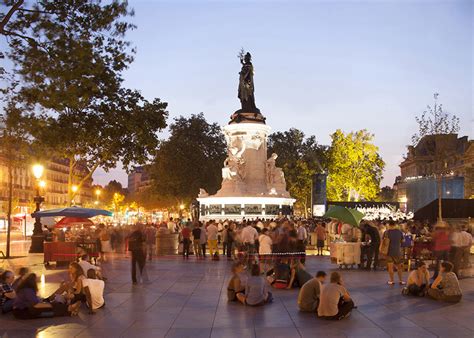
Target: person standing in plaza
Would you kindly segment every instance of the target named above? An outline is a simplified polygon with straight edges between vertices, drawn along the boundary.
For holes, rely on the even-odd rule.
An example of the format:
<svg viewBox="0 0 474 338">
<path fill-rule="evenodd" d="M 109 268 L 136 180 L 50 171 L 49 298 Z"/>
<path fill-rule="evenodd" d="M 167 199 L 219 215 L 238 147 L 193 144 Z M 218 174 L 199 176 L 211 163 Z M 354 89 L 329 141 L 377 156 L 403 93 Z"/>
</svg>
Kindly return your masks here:
<svg viewBox="0 0 474 338">
<path fill-rule="evenodd" d="M 234 248 L 233 250 L 234 244 L 235 231 L 234 233 L 235 225 L 235 223 L 230 223 L 227 230 L 227 235 L 226 252 L 228 260 L 232 259 L 232 258 L 234 255 Z"/>
<path fill-rule="evenodd" d="M 200 236 L 201 238 L 201 228 L 199 227 L 199 223 L 197 220 L 194 224 L 194 227 L 192 231 L 193 239 L 193 247 L 196 258 L 201 258 L 202 256 L 202 250 Z"/>
<path fill-rule="evenodd" d="M 326 235 L 325 223 L 323 221 L 322 225 L 321 223 L 318 223 L 316 229 L 315 228 L 317 243 L 317 255 L 320 256 L 320 255 L 323 256 L 323 250 L 325 245 Z"/>
<path fill-rule="evenodd" d="M 137 224 L 134 226 L 134 230 L 128 237 L 128 248 L 131 253 L 131 261 L 132 267 L 131 271 L 133 284 L 137 284 L 138 282 L 136 271 L 137 265 L 138 265 L 140 276 L 143 276 L 146 261 L 145 246 L 146 238 L 143 232 L 142 224 Z"/>
<path fill-rule="evenodd" d="M 173 217 L 170 217 L 168 222 L 167 225 L 168 229 L 170 233 L 175 233 L 176 231 L 176 224 L 173 219 Z"/>
<path fill-rule="evenodd" d="M 380 235 L 378 229 L 367 222 L 363 227 L 364 234 L 370 236 L 370 243 L 368 247 L 366 270 L 370 270 L 372 267 L 372 261 L 373 263 L 373 269 L 376 270 L 378 266 L 379 260 Z"/>
<path fill-rule="evenodd" d="M 406 285 L 402 278 L 403 270 L 403 264 L 401 254 L 401 246 L 403 239 L 403 234 L 401 230 L 397 228 L 395 221 L 389 221 L 389 228 L 385 232 L 383 236 L 389 240 L 389 244 L 387 256 L 387 268 L 389 275 L 389 281 L 387 282 L 390 286 L 394 284 L 394 264 L 396 267 L 400 285 Z"/>
<path fill-rule="evenodd" d="M 182 228 L 181 233 L 181 234 L 183 242 L 183 258 L 189 258 L 189 254 L 191 241 L 191 231 L 187 224 Z"/>
<path fill-rule="evenodd" d="M 258 234 L 257 230 L 253 227 L 251 223 L 249 223 L 242 229 L 241 236 L 241 240 L 243 245 L 247 252 L 251 254 L 255 252 L 255 243 L 257 239 L 258 241 Z"/>
<path fill-rule="evenodd" d="M 218 227 L 213 223 L 215 222 L 212 222 L 208 225 L 207 230 L 207 235 L 209 250 L 211 257 L 216 253 L 218 254 L 219 253 L 217 245 L 218 241 L 217 237 L 218 233 Z"/>
<path fill-rule="evenodd" d="M 451 248 L 449 260 L 453 265 L 453 271 L 459 279 L 459 272 L 463 254 L 463 237 L 462 235 L 459 227 L 455 227 L 451 235 Z"/>
<path fill-rule="evenodd" d="M 451 244 L 449 236 L 449 233 L 446 222 L 439 222 L 434 226 L 434 231 L 432 235 L 433 248 L 433 252 L 435 259 L 435 271 L 433 277 L 432 277 L 434 281 L 437 277 L 440 270 L 440 266 L 443 261 L 447 261 L 449 257 L 449 253 L 451 248 Z"/>
<path fill-rule="evenodd" d="M 206 251 L 207 237 L 207 233 L 204 222 L 203 224 L 202 222 L 200 229 L 201 230 L 200 235 L 200 241 L 202 253 L 203 258 L 206 258 Z"/>
<path fill-rule="evenodd" d="M 462 243 L 463 247 L 463 252 L 462 257 L 461 268 L 468 268 L 470 265 L 470 254 L 472 243 L 472 236 L 465 227 L 461 232 Z"/>
<path fill-rule="evenodd" d="M 156 241 L 157 231 L 153 224 L 149 223 L 146 228 L 145 230 L 146 242 L 146 253 L 148 257 L 149 261 L 151 261 L 153 256 L 155 253 L 155 247 Z"/>
</svg>

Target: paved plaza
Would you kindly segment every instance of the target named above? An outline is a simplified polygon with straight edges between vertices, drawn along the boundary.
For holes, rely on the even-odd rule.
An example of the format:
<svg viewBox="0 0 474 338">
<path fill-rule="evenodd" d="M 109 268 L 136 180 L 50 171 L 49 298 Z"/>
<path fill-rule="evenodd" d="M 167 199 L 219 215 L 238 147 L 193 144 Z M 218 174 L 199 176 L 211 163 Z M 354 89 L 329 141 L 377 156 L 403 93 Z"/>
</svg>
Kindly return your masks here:
<svg viewBox="0 0 474 338">
<path fill-rule="evenodd" d="M 147 265 L 151 284 L 133 286 L 130 281 L 130 264 L 127 256 L 115 255 L 103 267 L 108 280 L 106 284 L 106 307 L 93 315 L 87 314 L 85 309 L 76 317 L 68 317 L 22 321 L 14 319 L 11 314 L 0 316 L 0 337 L 94 337 L 174 337 L 345 337 L 474 337 L 474 279 L 464 279 L 460 281 L 464 292 L 464 299 L 458 304 L 442 304 L 428 299 L 401 297 L 399 285 L 392 287 L 386 285 L 387 276 L 385 271 L 373 272 L 353 270 L 343 270 L 343 277 L 358 307 L 349 318 L 338 322 L 318 319 L 314 314 L 300 313 L 297 308 L 296 301 L 298 290 L 274 290 L 275 299 L 273 303 L 263 307 L 254 308 L 227 302 L 226 286 L 230 275 L 230 262 L 223 260 L 216 262 L 208 260 L 196 262 L 194 258 L 184 261 L 179 257 L 161 258 Z M 60 281 L 67 278 L 66 269 L 45 269 L 41 262 L 42 255 L 31 255 L 27 257 L 0 262 L 5 266 L 16 267 L 27 264 L 36 273 L 45 275 L 40 292 L 43 297 L 54 291 Z M 311 273 L 321 269 L 328 271 L 335 269 L 328 258 L 310 256 L 307 265 Z"/>
</svg>

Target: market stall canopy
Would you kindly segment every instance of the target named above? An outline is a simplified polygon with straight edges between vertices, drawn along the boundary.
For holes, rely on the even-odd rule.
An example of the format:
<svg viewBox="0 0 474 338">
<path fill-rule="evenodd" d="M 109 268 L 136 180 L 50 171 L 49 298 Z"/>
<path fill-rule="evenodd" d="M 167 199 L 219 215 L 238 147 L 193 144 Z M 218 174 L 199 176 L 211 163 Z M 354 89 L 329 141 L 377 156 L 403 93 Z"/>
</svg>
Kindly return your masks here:
<svg viewBox="0 0 474 338">
<path fill-rule="evenodd" d="M 358 210 L 344 207 L 340 206 L 331 206 L 327 212 L 325 213 L 323 217 L 331 218 L 336 219 L 342 222 L 358 227 L 360 222 L 364 216 L 364 214 Z"/>
<path fill-rule="evenodd" d="M 112 216 L 112 212 L 106 210 L 100 209 L 83 208 L 75 206 L 71 207 L 56 209 L 46 210 L 33 213 L 31 217 L 53 217 L 58 216 L 73 217 L 88 218 L 101 215 L 104 216 Z"/>
<path fill-rule="evenodd" d="M 64 217 L 57 223 L 55 225 L 56 228 L 61 228 L 69 226 L 77 225 L 90 226 L 94 225 L 94 224 L 91 220 L 87 218 L 73 217 Z"/>
</svg>

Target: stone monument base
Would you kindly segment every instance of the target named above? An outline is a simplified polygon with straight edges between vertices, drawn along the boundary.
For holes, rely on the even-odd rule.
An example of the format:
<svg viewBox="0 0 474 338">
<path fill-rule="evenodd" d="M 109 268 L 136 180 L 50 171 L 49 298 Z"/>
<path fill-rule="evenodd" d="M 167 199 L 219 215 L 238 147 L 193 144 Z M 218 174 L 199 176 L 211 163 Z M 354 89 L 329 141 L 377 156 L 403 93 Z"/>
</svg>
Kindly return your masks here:
<svg viewBox="0 0 474 338">
<path fill-rule="evenodd" d="M 200 204 L 200 219 L 204 221 L 213 220 L 231 220 L 240 221 L 244 218 L 248 220 L 257 219 L 272 219 L 293 214 L 292 210 L 295 199 L 291 198 L 265 196 L 227 197 L 209 196 L 197 198 Z"/>
</svg>

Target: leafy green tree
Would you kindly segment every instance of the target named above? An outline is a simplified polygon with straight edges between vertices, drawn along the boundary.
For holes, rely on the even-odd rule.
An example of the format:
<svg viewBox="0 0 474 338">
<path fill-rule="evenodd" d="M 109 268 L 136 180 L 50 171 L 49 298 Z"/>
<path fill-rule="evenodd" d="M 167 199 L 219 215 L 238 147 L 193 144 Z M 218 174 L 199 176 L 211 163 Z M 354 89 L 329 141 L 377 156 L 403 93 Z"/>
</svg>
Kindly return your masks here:
<svg viewBox="0 0 474 338">
<path fill-rule="evenodd" d="M 28 116 L 24 115 L 22 111 L 16 107 L 12 101 L 8 101 L 0 117 L 0 155 L 1 161 L 5 164 L 7 171 L 7 220 L 6 257 L 10 258 L 10 236 L 12 221 L 12 214 L 14 207 L 15 194 L 14 181 L 16 181 L 16 175 L 20 172 L 20 168 L 24 168 L 28 160 L 30 154 L 29 149 L 30 137 L 26 126 L 29 121 Z"/>
<path fill-rule="evenodd" d="M 287 131 L 274 133 L 269 136 L 268 145 L 268 154 L 274 153 L 279 154 L 276 163 L 284 172 L 288 190 L 292 196 L 296 199 L 296 207 L 300 209 L 305 216 L 307 216 L 307 211 L 311 201 L 312 179 L 315 173 L 323 172 L 327 162 L 327 147 L 319 145 L 316 141 L 315 135 L 306 138 L 303 132 L 294 128 Z"/>
<path fill-rule="evenodd" d="M 412 140 L 413 146 L 417 146 L 422 140 L 431 139 L 424 143 L 424 148 L 426 152 L 425 156 L 434 162 L 434 173 L 437 183 L 438 205 L 438 218 L 442 222 L 442 184 L 443 176 L 448 175 L 447 166 L 447 161 L 455 155 L 455 149 L 451 149 L 445 135 L 456 134 L 460 131 L 459 119 L 456 115 L 452 115 L 444 111 L 442 105 L 437 102 L 439 94 L 434 92 L 434 106 L 427 105 L 427 109 L 422 113 L 420 117 L 415 117 L 418 127 L 418 132 L 412 136 Z"/>
<path fill-rule="evenodd" d="M 328 199 L 334 201 L 345 201 L 374 200 L 379 192 L 383 171 L 385 164 L 378 153 L 378 147 L 373 144 L 374 135 L 362 130 L 346 134 L 340 130 L 338 130 L 331 135 L 332 141 L 328 157 L 328 172 L 327 191 Z"/>
<path fill-rule="evenodd" d="M 389 186 L 384 186 L 386 187 L 382 187 L 379 192 L 377 198 L 378 201 L 383 202 L 395 202 L 396 200 L 396 192 L 393 188 Z"/>
<path fill-rule="evenodd" d="M 211 194 L 216 193 L 220 186 L 222 177 L 221 171 L 226 155 L 226 146 L 220 126 L 216 123 L 208 123 L 202 113 L 188 117 L 177 117 L 170 126 L 170 136 L 168 140 L 162 142 L 157 150 L 155 159 L 150 169 L 150 173 L 153 180 L 153 188 L 163 201 L 176 205 L 184 202 L 189 203 L 198 193 L 201 187 Z"/>
<path fill-rule="evenodd" d="M 4 31 L 15 32 L 8 41 L 10 49 L 7 54 L 15 66 L 14 74 L 20 85 L 15 93 L 17 100 L 23 104 L 23 109 L 34 112 L 43 120 L 42 126 L 33 131 L 39 149 L 43 149 L 48 157 L 65 158 L 69 160 L 69 201 L 73 201 L 75 193 L 71 188 L 73 184 L 79 187 L 78 191 L 99 166 L 105 170 L 115 167 L 119 160 L 127 170 L 132 164 L 142 164 L 148 161 L 158 145 L 157 132 L 166 127 L 167 104 L 157 99 L 148 102 L 138 91 L 122 87 L 122 73 L 133 60 L 134 51 L 125 39 L 126 32 L 135 27 L 127 19 L 134 13 L 129 9 L 126 1 L 105 2 L 89 0 L 53 0 L 36 2 L 28 10 L 21 5 L 6 25 Z M 78 166 L 86 166 L 88 175 L 78 175 Z"/>
</svg>

